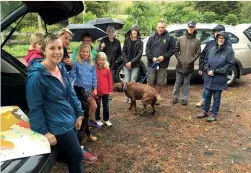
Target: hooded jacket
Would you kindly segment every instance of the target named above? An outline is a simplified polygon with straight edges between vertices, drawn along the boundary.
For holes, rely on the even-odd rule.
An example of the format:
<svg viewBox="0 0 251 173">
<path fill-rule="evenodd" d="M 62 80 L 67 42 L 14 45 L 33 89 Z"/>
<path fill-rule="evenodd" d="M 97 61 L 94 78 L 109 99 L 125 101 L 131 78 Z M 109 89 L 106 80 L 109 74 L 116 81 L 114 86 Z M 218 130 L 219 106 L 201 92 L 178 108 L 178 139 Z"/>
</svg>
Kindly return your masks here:
<svg viewBox="0 0 251 173">
<path fill-rule="evenodd" d="M 160 56 L 164 56 L 164 60 L 160 63 L 159 67 L 161 68 L 165 68 L 168 67 L 171 56 L 175 53 L 175 49 L 176 45 L 174 37 L 167 32 L 169 31 L 165 31 L 160 37 L 157 33 L 157 31 L 154 35 L 150 36 L 146 46 L 146 53 L 148 61 L 148 66 L 151 67 L 153 63 L 153 59 L 154 57 L 158 58 Z M 159 39 L 156 39 L 157 38 Z"/>
<path fill-rule="evenodd" d="M 132 68 L 139 67 L 140 65 L 140 63 L 139 63 L 143 53 L 143 42 L 141 40 L 141 36 L 139 30 L 140 29 L 136 26 L 133 26 L 125 35 L 125 39 L 123 47 L 122 54 L 123 63 L 124 65 L 129 62 L 131 62 L 131 66 Z M 136 30 L 137 32 L 137 39 L 133 48 L 134 49 L 130 49 L 132 48 L 132 41 L 130 37 L 131 32 L 132 30 Z M 130 51 L 133 50 L 133 52 Z M 131 58 L 130 56 L 131 54 Z"/>
<path fill-rule="evenodd" d="M 27 50 L 28 52 L 27 56 L 25 56 L 25 62 L 27 63 L 27 67 L 29 67 L 30 63 L 33 59 L 39 58 L 43 58 L 44 57 L 43 53 L 35 49 L 30 49 L 32 50 Z"/>
<path fill-rule="evenodd" d="M 76 119 L 78 116 L 82 116 L 84 113 L 82 109 L 81 104 L 78 99 L 72 87 L 66 71 L 62 64 L 58 65 L 65 83 L 65 85 L 62 84 L 59 79 L 51 75 L 41 63 L 42 59 L 33 60 L 28 72 L 28 76 L 26 80 L 26 96 L 30 111 L 29 114 L 31 129 L 35 131 L 44 135 L 49 132 L 55 135 L 60 135 L 68 132 L 75 127 Z"/>
<path fill-rule="evenodd" d="M 213 47 L 216 45 L 216 38 L 213 38 L 215 39 L 208 42 L 207 43 L 203 50 L 199 59 L 199 70 L 202 71 L 203 71 L 205 57 L 207 52 Z M 222 25 L 217 25 L 213 30 L 213 32 L 220 31 L 225 31 L 225 27 Z M 228 40 L 227 43 L 228 46 L 232 47 L 232 43 Z"/>
<path fill-rule="evenodd" d="M 219 49 L 218 47 L 218 43 L 212 48 L 207 52 L 205 59 L 204 72 L 205 72 L 204 81 L 204 87 L 208 89 L 215 90 L 222 90 L 227 89 L 227 78 L 228 70 L 234 63 L 234 53 L 232 47 L 231 47 L 227 45 L 228 39 L 228 33 L 224 32 L 221 32 L 217 35 L 216 40 L 219 36 L 219 35 L 223 36 L 225 38 L 224 43 Z M 215 76 L 209 76 L 207 73 L 212 70 L 214 75 Z"/>
<path fill-rule="evenodd" d="M 176 51 L 175 55 L 178 61 L 177 63 L 176 70 L 177 72 L 184 73 L 192 73 L 194 70 L 194 62 L 199 58 L 201 51 L 201 44 L 199 39 L 197 38 L 196 37 L 197 31 L 195 30 L 193 34 L 189 34 L 188 32 L 183 36 L 182 36 L 177 40 Z"/>
</svg>

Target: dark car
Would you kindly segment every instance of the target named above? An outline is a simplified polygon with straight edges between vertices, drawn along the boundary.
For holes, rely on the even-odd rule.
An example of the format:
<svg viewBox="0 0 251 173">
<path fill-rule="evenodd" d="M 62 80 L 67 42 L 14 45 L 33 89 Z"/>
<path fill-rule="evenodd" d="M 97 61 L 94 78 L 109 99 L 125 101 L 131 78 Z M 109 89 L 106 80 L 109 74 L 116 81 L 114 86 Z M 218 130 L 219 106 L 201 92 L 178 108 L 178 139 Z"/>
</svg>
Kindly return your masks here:
<svg viewBox="0 0 251 173">
<path fill-rule="evenodd" d="M 2 40 L 1 49 L 1 106 L 5 106 L 16 105 L 20 107 L 24 112 L 28 114 L 29 110 L 27 105 L 26 96 L 25 84 L 25 80 L 27 76 L 27 69 L 25 65 L 18 60 L 15 56 L 11 54 L 11 49 L 10 42 L 11 38 L 16 37 L 17 33 L 17 28 L 21 29 L 25 26 L 22 22 L 24 17 L 29 17 L 29 14 L 33 13 L 37 14 L 38 13 L 42 20 L 41 20 L 44 24 L 45 30 L 48 30 L 47 25 L 51 25 L 61 21 L 64 21 L 71 17 L 76 15 L 82 12 L 84 8 L 82 1 L 52 1 L 54 2 L 46 1 L 27 1 L 23 2 L 19 1 L 11 1 L 9 2 L 5 1 L 1 3 L 1 36 Z M 14 172 L 27 173 L 25 172 L 34 173 L 48 173 L 51 169 L 56 160 L 58 153 L 57 148 L 52 148 L 50 154 L 39 155 L 35 156 L 5 161 L 6 162 L 1 163 L 1 172 L 5 173 Z M 28 41 L 30 37 L 24 36 L 22 37 Z"/>
</svg>

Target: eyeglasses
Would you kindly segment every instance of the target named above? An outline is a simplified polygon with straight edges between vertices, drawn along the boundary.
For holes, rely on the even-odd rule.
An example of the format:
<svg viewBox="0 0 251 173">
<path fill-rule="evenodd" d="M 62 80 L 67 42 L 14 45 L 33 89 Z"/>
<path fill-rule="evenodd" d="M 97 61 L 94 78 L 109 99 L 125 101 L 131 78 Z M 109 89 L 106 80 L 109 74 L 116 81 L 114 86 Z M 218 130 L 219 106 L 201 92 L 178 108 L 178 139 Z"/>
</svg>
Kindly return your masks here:
<svg viewBox="0 0 251 173">
<path fill-rule="evenodd" d="M 83 40 L 83 42 L 91 42 L 93 40 Z"/>
<path fill-rule="evenodd" d="M 225 39 L 224 37 L 218 37 L 218 39 L 222 40 L 226 40 Z"/>
</svg>

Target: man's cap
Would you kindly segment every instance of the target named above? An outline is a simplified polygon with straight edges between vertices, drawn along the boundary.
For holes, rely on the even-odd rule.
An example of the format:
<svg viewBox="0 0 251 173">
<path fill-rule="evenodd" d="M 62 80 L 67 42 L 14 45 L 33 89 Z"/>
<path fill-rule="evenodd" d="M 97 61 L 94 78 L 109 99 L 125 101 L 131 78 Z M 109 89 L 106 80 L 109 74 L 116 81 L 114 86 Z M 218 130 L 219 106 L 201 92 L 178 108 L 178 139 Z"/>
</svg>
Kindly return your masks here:
<svg viewBox="0 0 251 173">
<path fill-rule="evenodd" d="M 188 23 L 188 27 L 195 27 L 196 26 L 196 22 L 194 21 L 189 21 Z"/>
</svg>

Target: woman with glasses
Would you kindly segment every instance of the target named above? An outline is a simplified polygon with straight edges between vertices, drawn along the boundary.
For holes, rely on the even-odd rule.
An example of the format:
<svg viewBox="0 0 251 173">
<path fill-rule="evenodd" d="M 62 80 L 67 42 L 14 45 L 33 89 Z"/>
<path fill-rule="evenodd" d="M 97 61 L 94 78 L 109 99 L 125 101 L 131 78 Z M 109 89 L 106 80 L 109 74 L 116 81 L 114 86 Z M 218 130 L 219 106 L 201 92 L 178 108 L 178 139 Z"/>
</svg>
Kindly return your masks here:
<svg viewBox="0 0 251 173">
<path fill-rule="evenodd" d="M 206 92 L 205 102 L 203 106 L 203 110 L 197 117 L 199 118 L 210 117 L 206 120 L 209 122 L 216 121 L 218 118 L 218 112 L 220 107 L 221 99 L 221 94 L 223 90 L 227 89 L 227 73 L 229 68 L 234 65 L 234 54 L 233 50 L 231 46 L 227 45 L 228 39 L 228 33 L 223 31 L 221 31 L 216 37 L 216 45 L 207 52 L 205 59 L 205 64 L 203 69 L 204 69 L 203 73 L 205 73 L 204 80 L 204 85 Z M 208 112 L 210 108 L 211 98 L 213 95 L 213 100 L 212 113 L 210 116 Z"/>
</svg>

